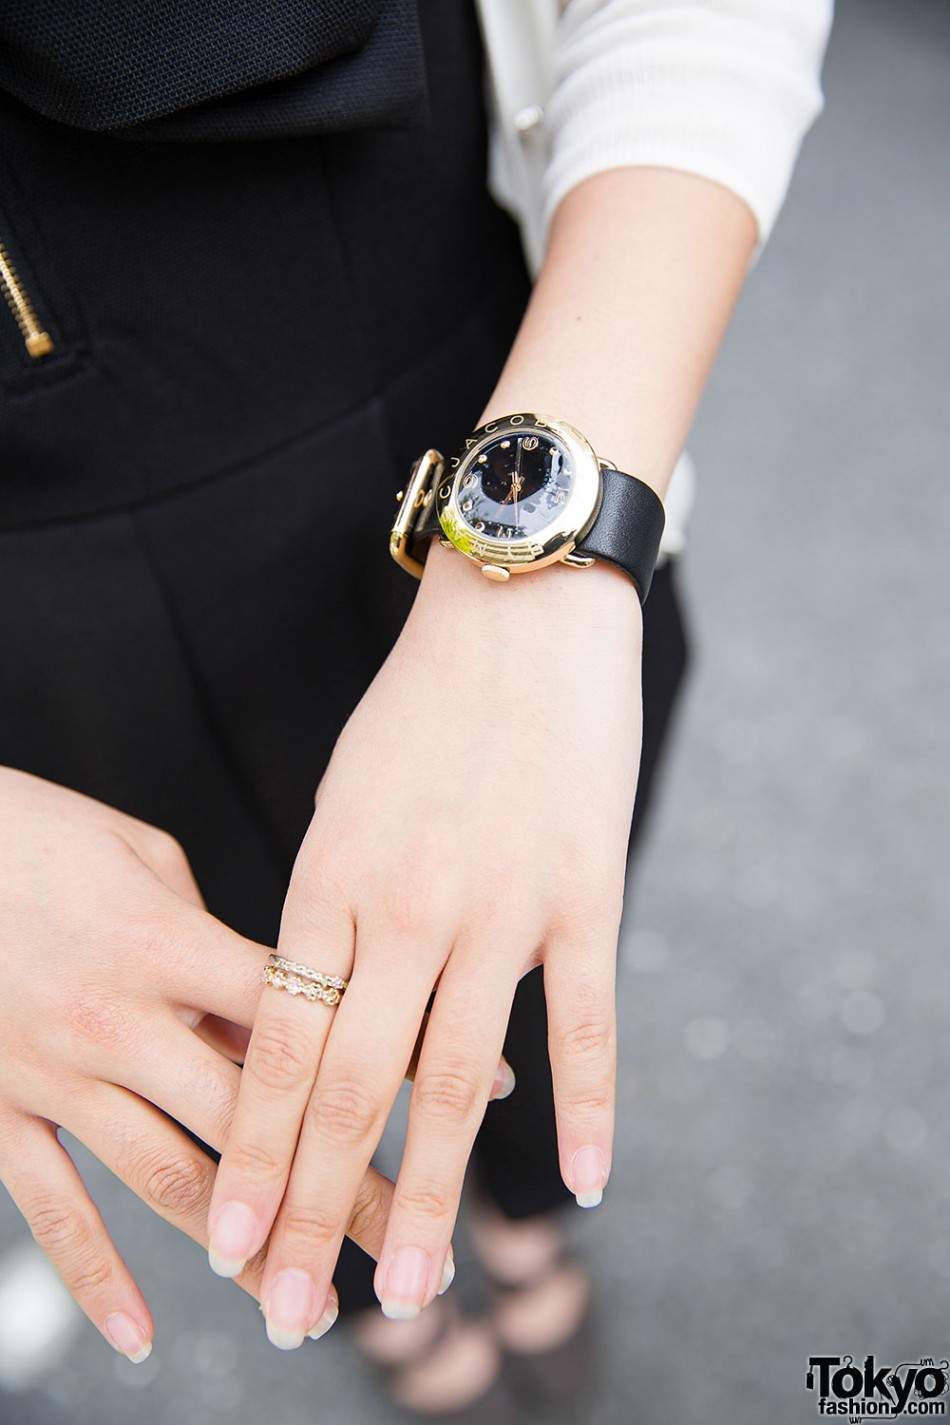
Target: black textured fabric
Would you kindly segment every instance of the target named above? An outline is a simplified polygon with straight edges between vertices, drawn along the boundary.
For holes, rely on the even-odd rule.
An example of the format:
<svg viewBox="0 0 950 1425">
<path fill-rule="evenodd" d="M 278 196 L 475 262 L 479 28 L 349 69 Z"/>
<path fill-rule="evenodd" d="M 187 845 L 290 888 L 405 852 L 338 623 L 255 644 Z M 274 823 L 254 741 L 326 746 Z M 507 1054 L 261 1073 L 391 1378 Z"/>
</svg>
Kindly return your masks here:
<svg viewBox="0 0 950 1425">
<path fill-rule="evenodd" d="M 82 129 L 120 133 L 128 138 L 197 141 L 266 138 L 420 122 L 427 117 L 425 74 L 415 0 L 135 0 L 0 0 L 0 87 L 47 118 Z"/>
<path fill-rule="evenodd" d="M 12 525 L 82 515 L 187 486 L 299 439 L 372 398 L 469 317 L 475 304 L 517 256 L 518 232 L 485 193 L 486 136 L 477 20 L 469 3 L 432 4 L 424 5 L 426 62 L 434 116 L 420 127 L 222 144 L 132 144 L 50 123 L 0 92 L 0 234 L 12 235 L 39 314 L 57 342 L 51 355 L 38 361 L 27 357 L 8 306 L 0 300 L 0 524 Z M 444 439 L 458 440 L 458 429 L 448 425 Z"/>
</svg>

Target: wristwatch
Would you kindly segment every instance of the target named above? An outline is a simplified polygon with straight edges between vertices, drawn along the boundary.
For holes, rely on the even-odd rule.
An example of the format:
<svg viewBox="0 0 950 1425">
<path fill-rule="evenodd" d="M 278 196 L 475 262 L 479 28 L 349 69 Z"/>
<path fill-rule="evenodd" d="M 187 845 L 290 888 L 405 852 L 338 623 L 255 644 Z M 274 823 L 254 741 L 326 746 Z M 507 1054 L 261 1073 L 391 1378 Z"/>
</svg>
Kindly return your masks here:
<svg viewBox="0 0 950 1425">
<path fill-rule="evenodd" d="M 518 413 L 492 420 L 471 432 L 448 461 L 436 449 L 429 449 L 415 461 L 406 488 L 398 494 L 398 511 L 390 536 L 390 553 L 403 568 L 420 578 L 430 539 L 436 537 L 478 565 L 485 577 L 502 583 L 515 575 L 558 562 L 584 568 L 601 559 L 622 569 L 634 583 L 641 602 L 646 600 L 665 522 L 663 503 L 651 487 L 598 456 L 582 433 L 565 421 L 535 414 Z"/>
</svg>

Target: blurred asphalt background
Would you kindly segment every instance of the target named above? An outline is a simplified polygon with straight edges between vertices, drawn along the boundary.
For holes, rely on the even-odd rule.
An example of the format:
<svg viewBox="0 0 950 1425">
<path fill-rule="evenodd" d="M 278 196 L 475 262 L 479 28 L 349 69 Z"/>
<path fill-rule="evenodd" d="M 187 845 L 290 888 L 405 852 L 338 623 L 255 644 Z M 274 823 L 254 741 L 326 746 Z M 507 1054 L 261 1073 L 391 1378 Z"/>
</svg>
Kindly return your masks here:
<svg viewBox="0 0 950 1425">
<path fill-rule="evenodd" d="M 702 484 L 686 571 L 697 660 L 654 833 L 630 895 L 622 946 L 620 1116 L 615 1170 L 603 1207 L 572 1222 L 598 1272 L 609 1366 L 584 1418 L 592 1425 L 785 1425 L 818 1418 L 804 1381 L 808 1354 L 874 1354 L 887 1365 L 950 1351 L 950 957 L 950 648 L 950 5 L 944 0 L 842 0 L 825 74 L 827 112 L 808 141 L 785 214 L 742 303 L 691 442 Z M 79 1154 L 107 1220 L 144 1286 L 158 1322 L 156 1350 L 144 1368 L 117 1361 L 87 1324 L 58 1318 L 25 1229 L 5 1196 L 0 1202 L 0 1418 L 1 1425 L 253 1425 L 347 1425 L 390 1418 L 339 1331 L 289 1358 L 268 1347 L 255 1305 L 210 1273 L 205 1259 Z M 48 1360 L 28 1351 L 45 1334 L 54 1339 Z M 460 1236 L 458 1286 L 465 1293 L 466 1247 Z"/>
</svg>

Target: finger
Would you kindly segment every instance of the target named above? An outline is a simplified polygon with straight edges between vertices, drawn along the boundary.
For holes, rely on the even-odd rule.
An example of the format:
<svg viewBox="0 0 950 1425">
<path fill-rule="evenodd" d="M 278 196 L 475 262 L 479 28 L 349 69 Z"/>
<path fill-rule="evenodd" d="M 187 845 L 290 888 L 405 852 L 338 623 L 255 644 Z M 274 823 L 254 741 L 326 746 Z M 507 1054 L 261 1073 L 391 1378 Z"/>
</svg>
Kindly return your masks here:
<svg viewBox="0 0 950 1425">
<path fill-rule="evenodd" d="M 158 1109 L 119 1087 L 99 1083 L 70 1115 L 69 1131 L 158 1215 L 203 1247 L 208 1248 L 208 1219 L 216 1169 L 213 1161 Z M 392 1183 L 371 1167 L 361 1182 L 347 1227 L 348 1236 L 375 1259 L 382 1245 L 393 1192 Z M 265 1257 L 263 1251 L 249 1261 L 236 1282 L 259 1301 Z M 332 1290 L 323 1316 L 309 1325 L 308 1334 L 321 1334 L 335 1318 L 336 1293 Z"/>
<path fill-rule="evenodd" d="M 502 1055 L 499 1060 L 489 1095 L 489 1101 L 501 1100 L 509 1096 L 516 1086 L 516 1077 L 507 1059 Z M 423 1018 L 423 1022 L 404 1078 L 412 1082 L 415 1078 L 418 1064 L 429 1019 L 428 1010 Z"/>
<path fill-rule="evenodd" d="M 390 982 L 376 956 L 361 947 L 358 966 L 335 1017 L 304 1118 L 287 1187 L 271 1235 L 261 1295 L 271 1342 L 290 1349 L 302 1339 L 304 1323 L 328 1290 L 355 1195 L 401 1084 L 431 989 L 429 976 L 409 975 L 410 956 L 392 956 L 399 969 Z M 489 1085 L 497 1065 L 497 1053 L 488 1074 Z"/>
<path fill-rule="evenodd" d="M 63 1114 L 63 1126 L 157 1215 L 199 1243 L 205 1234 L 207 1205 L 210 1201 L 216 1167 L 214 1159 L 201 1149 L 182 1129 L 155 1106 L 120 1086 L 96 1081 Z"/>
<path fill-rule="evenodd" d="M 517 982 L 509 956 L 494 970 L 481 943 L 457 946 L 440 979 L 410 1100 L 408 1129 L 385 1245 L 374 1280 L 384 1315 L 400 1320 L 415 1316 L 433 1297 L 442 1275 L 470 1154 L 492 1088 Z"/>
<path fill-rule="evenodd" d="M 55 1126 L 42 1120 L 21 1118 L 5 1120 L 0 1131 L 0 1165 L 4 1182 L 39 1246 L 43 1249 L 83 1311 L 115 1349 L 136 1364 L 145 1360 L 151 1351 L 154 1326 L 146 1301 L 111 1239 L 68 1152 L 57 1139 Z"/>
<path fill-rule="evenodd" d="M 616 1018 L 614 957 L 606 953 L 603 943 L 596 943 L 587 954 L 578 952 L 577 946 L 549 945 L 544 964 L 544 985 L 548 1018 L 548 1045 L 552 1071 L 561 1175 L 582 1208 L 599 1205 L 610 1170 L 614 1127 L 616 1072 Z"/>
<path fill-rule="evenodd" d="M 499 1061 L 488 1096 L 489 1102 L 504 1100 L 511 1095 L 516 1087 L 516 1076 L 507 1059 L 502 1056 Z"/>
<path fill-rule="evenodd" d="M 205 1015 L 195 1026 L 193 1031 L 206 1044 L 224 1057 L 238 1064 L 243 1064 L 250 1036 L 250 1031 L 230 1021 L 211 1015 Z M 499 1061 L 489 1096 L 490 1101 L 506 1099 L 514 1090 L 516 1083 L 515 1075 L 508 1061 L 502 1056 Z M 411 1082 L 414 1078 L 428 1019 L 427 1012 L 405 1076 Z"/>
<path fill-rule="evenodd" d="M 236 1276 L 247 1259 L 261 1250 L 272 1228 L 285 1189 L 302 1122 L 317 1070 L 337 1009 L 265 985 L 257 1011 L 243 1069 L 240 1092 L 221 1161 L 211 1208 L 211 1266 L 220 1276 Z M 304 886 L 298 878 L 288 895 L 279 943 L 282 956 L 332 975 L 350 977 L 354 951 L 354 930 L 351 912 L 341 903 L 330 903 L 311 882 Z"/>
<path fill-rule="evenodd" d="M 224 1143 L 232 1120 L 241 1082 L 241 1070 L 236 1064 L 210 1047 L 196 1033 L 166 1013 L 160 1018 L 154 1013 L 140 1024 L 135 1055 L 124 1060 L 119 1068 L 100 1065 L 95 1077 L 131 1091 L 159 1108 L 193 1132 L 203 1141 L 215 1147 Z"/>
</svg>

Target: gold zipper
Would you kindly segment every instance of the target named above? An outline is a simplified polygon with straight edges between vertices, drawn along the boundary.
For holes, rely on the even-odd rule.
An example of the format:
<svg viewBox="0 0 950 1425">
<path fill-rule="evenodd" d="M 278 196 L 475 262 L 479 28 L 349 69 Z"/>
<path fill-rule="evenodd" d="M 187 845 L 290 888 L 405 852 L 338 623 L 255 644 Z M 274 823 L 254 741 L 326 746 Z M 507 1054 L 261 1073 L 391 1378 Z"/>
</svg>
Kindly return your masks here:
<svg viewBox="0 0 950 1425">
<path fill-rule="evenodd" d="M 54 350 L 54 344 L 48 332 L 43 329 L 31 300 L 1 240 L 0 243 L 0 289 L 19 327 L 27 353 L 32 358 L 36 359 L 46 356 Z"/>
</svg>

